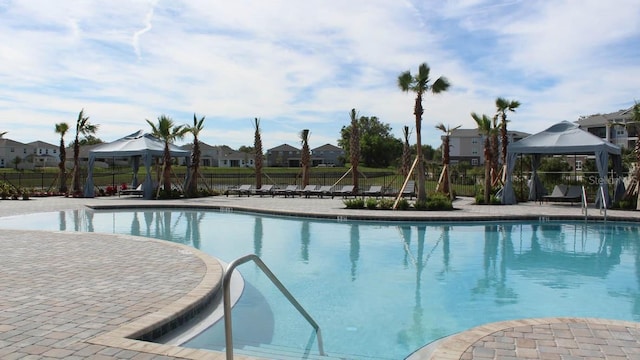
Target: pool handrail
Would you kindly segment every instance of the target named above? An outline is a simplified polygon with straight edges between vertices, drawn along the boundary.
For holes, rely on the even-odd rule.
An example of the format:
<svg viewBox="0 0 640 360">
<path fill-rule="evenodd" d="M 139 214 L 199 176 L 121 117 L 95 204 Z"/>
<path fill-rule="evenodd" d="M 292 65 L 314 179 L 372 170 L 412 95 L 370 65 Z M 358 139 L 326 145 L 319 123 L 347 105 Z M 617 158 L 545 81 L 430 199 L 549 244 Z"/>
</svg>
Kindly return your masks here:
<svg viewBox="0 0 640 360">
<path fill-rule="evenodd" d="M 600 189 L 601 200 L 599 212 L 602 214 L 604 210 L 604 220 L 606 221 L 607 214 L 607 210 L 608 204 L 606 203 L 606 199 L 604 189 L 605 188 L 601 186 Z"/>
<path fill-rule="evenodd" d="M 588 214 L 588 205 L 587 200 L 585 187 L 583 186 L 581 186 L 581 203 L 582 211 L 585 216 L 585 220 L 587 220 Z"/>
<path fill-rule="evenodd" d="M 224 323 L 225 333 L 226 355 L 227 360 L 233 360 L 232 318 L 231 317 L 231 302 L 230 289 L 231 275 L 236 267 L 250 261 L 255 262 L 262 271 L 309 323 L 315 329 L 318 343 L 318 349 L 321 356 L 325 356 L 320 328 L 317 323 L 294 297 L 260 258 L 254 254 L 248 254 L 237 259 L 228 264 L 224 272 L 222 284 L 223 288 Z"/>
</svg>

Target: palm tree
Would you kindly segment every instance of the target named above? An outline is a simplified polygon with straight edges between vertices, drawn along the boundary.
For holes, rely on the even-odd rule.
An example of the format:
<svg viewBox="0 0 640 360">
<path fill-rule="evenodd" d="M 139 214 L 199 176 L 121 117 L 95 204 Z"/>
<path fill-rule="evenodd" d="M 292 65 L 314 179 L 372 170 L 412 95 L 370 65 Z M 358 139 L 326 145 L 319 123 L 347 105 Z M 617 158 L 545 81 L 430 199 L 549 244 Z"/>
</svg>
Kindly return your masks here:
<svg viewBox="0 0 640 360">
<path fill-rule="evenodd" d="M 449 81 L 444 77 L 440 77 L 431 84 L 429 76 L 430 70 L 429 66 L 425 62 L 419 66 L 417 74 L 413 75 L 408 71 L 401 73 L 398 78 L 398 85 L 401 90 L 405 92 L 415 92 L 416 96 L 414 108 L 414 112 L 416 124 L 416 140 L 417 162 L 418 179 L 417 196 L 417 201 L 426 201 L 425 174 L 422 150 L 421 135 L 421 123 L 424 110 L 422 104 L 422 98 L 424 93 L 429 91 L 435 94 L 446 91 L 450 86 Z"/>
<path fill-rule="evenodd" d="M 448 194 L 452 197 L 453 195 L 450 191 L 450 173 L 448 168 L 450 161 L 450 137 L 453 132 L 461 127 L 461 125 L 451 128 L 449 126 L 445 126 L 443 123 L 439 123 L 436 125 L 436 129 L 441 130 L 445 134 L 443 140 L 442 148 L 443 158 L 443 167 L 441 179 L 444 179 L 444 182 L 441 181 L 438 185 L 438 189 L 444 193 Z"/>
<path fill-rule="evenodd" d="M 195 197 L 197 194 L 197 188 L 198 180 L 200 175 L 199 171 L 201 152 L 200 145 L 198 137 L 200 133 L 203 129 L 203 124 L 205 119 L 204 115 L 199 121 L 196 115 L 194 112 L 193 121 L 193 126 L 189 126 L 185 127 L 194 137 L 193 144 L 191 156 L 191 174 L 187 185 L 185 190 L 186 194 L 190 197 Z"/>
<path fill-rule="evenodd" d="M 635 166 L 632 178 L 627 190 L 625 194 L 625 199 L 633 195 L 637 195 L 636 209 L 640 211 L 640 140 L 636 140 L 633 152 L 635 156 Z M 627 123 L 627 127 L 634 126 L 637 135 L 638 131 L 638 127 L 640 124 L 640 104 L 636 101 L 632 109 L 632 115 L 630 120 L 631 121 Z"/>
<path fill-rule="evenodd" d="M 59 169 L 59 181 L 60 185 L 59 188 L 59 192 L 66 193 L 68 189 L 66 182 L 66 168 L 65 164 L 66 160 L 66 150 L 64 141 L 64 137 L 69 128 L 69 124 L 62 122 L 55 125 L 55 132 L 60 135 L 59 156 L 59 160 L 60 160 L 58 165 Z"/>
<path fill-rule="evenodd" d="M 352 109 L 350 113 L 351 126 L 350 141 L 350 159 L 352 170 L 352 183 L 354 187 L 353 192 L 355 195 L 358 191 L 359 183 L 359 179 L 358 177 L 359 173 L 358 168 L 360 157 L 360 133 L 359 129 L 357 113 L 355 109 Z"/>
<path fill-rule="evenodd" d="M 503 166 L 506 166 L 507 150 L 508 146 L 507 117 L 507 111 L 515 112 L 520 105 L 519 101 L 513 100 L 507 100 L 503 98 L 499 97 L 495 101 L 497 110 L 496 117 L 500 117 L 500 126 L 501 148 L 501 159 Z"/>
<path fill-rule="evenodd" d="M 485 173 L 484 196 L 484 204 L 490 204 L 491 184 L 491 161 L 492 157 L 490 137 L 494 134 L 494 128 L 492 125 L 492 121 L 489 117 L 484 114 L 481 117 L 474 113 L 472 111 L 471 116 L 477 124 L 479 132 L 485 137 L 484 144 Z"/>
<path fill-rule="evenodd" d="M 189 129 L 183 125 L 175 125 L 173 119 L 165 115 L 161 115 L 158 119 L 157 125 L 147 119 L 146 120 L 152 129 L 152 135 L 164 141 L 163 164 L 163 171 L 162 175 L 163 181 L 163 188 L 166 194 L 170 194 L 171 190 L 171 155 L 169 145 L 177 140 L 182 139 Z"/>
<path fill-rule="evenodd" d="M 259 118 L 254 118 L 254 127 L 255 131 L 254 136 L 254 147 L 255 157 L 254 161 L 256 178 L 256 188 L 260 189 L 262 185 L 263 156 L 263 152 L 261 136 L 260 127 L 260 122 Z"/>
<path fill-rule="evenodd" d="M 9 132 L 5 131 L 4 132 L 0 132 L 0 138 L 1 138 L 6 134 Z"/>
<path fill-rule="evenodd" d="M 79 194 L 81 190 L 80 187 L 80 168 L 79 163 L 80 141 L 80 135 L 86 136 L 95 134 L 98 129 L 99 125 L 94 125 L 89 122 L 89 117 L 84 117 L 84 108 L 79 112 L 76 124 L 76 129 L 75 138 L 73 146 L 74 154 L 74 162 L 72 174 L 72 187 L 74 195 Z"/>
<path fill-rule="evenodd" d="M 409 138 L 410 134 L 408 126 L 404 126 L 403 131 L 403 138 L 404 138 L 402 158 L 401 173 L 405 179 L 409 175 L 409 171 L 411 166 L 411 149 L 409 143 Z"/>
<path fill-rule="evenodd" d="M 309 185 L 310 169 L 310 151 L 308 143 L 309 137 L 309 129 L 305 129 L 301 131 L 300 136 L 302 145 L 301 156 L 302 178 L 302 186 L 303 188 Z"/>
</svg>

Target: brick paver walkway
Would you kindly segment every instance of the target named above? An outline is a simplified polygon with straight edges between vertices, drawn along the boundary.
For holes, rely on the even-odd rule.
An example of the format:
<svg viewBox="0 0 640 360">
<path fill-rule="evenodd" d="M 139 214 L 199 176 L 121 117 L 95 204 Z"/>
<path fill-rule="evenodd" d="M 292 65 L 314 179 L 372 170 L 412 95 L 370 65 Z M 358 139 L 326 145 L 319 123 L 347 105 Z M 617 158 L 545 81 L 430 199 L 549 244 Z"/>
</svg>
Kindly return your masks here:
<svg viewBox="0 0 640 360">
<path fill-rule="evenodd" d="M 413 355 L 410 359 L 467 360 L 475 359 L 486 360 L 492 359 L 501 360 L 524 359 L 566 360 L 589 359 L 606 359 L 610 360 L 633 359 L 640 359 L 640 323 L 607 320 L 602 319 L 562 318 L 551 318 L 547 319 L 527 319 L 487 324 L 449 337 Z"/>
<path fill-rule="evenodd" d="M 0 359 L 39 358 L 47 359 L 114 358 L 133 358 L 137 359 L 170 355 L 166 358 L 201 357 L 220 358 L 217 354 L 197 354 L 193 350 L 167 346 L 129 339 L 139 337 L 209 299 L 219 285 L 222 268 L 217 262 L 196 250 L 185 246 L 136 237 L 97 234 L 2 230 L 0 238 Z"/>
</svg>

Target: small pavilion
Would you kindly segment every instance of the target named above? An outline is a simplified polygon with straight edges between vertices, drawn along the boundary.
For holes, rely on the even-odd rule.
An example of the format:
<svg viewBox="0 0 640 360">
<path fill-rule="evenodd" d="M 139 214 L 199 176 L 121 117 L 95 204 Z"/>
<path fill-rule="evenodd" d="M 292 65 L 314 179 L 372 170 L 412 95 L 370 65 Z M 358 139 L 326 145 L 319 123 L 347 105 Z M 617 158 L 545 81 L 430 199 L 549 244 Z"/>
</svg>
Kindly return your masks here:
<svg viewBox="0 0 640 360">
<path fill-rule="evenodd" d="M 622 173 L 621 148 L 582 129 L 577 125 L 567 121 L 563 121 L 554 125 L 543 131 L 529 136 L 508 146 L 507 155 L 507 164 L 505 184 L 501 197 L 502 204 L 516 204 L 516 199 L 513 184 L 513 172 L 515 168 L 517 156 L 521 154 L 528 154 L 532 156 L 532 175 L 529 196 L 529 200 L 540 200 L 544 194 L 543 186 L 536 172 L 543 155 L 560 155 L 564 154 L 585 155 L 594 155 L 599 177 L 598 181 L 600 189 L 596 196 L 596 205 L 600 207 L 603 193 L 606 206 L 611 208 L 611 203 L 607 183 L 608 159 L 612 156 L 614 171 L 616 177 L 615 200 L 619 200 L 624 192 L 624 184 L 621 177 Z"/>
<path fill-rule="evenodd" d="M 102 144 L 89 151 L 88 174 L 84 189 L 84 197 L 95 197 L 95 192 L 93 178 L 93 170 L 96 158 L 125 157 L 131 157 L 133 172 L 132 187 L 138 187 L 138 172 L 141 159 L 146 169 L 146 177 L 142 184 L 143 196 L 144 199 L 153 199 L 154 186 L 151 173 L 151 169 L 153 158 L 162 157 L 164 154 L 164 141 L 141 130 L 110 143 Z M 172 157 L 186 157 L 188 166 L 190 161 L 190 152 L 179 148 L 173 144 L 169 144 L 169 149 Z"/>
</svg>

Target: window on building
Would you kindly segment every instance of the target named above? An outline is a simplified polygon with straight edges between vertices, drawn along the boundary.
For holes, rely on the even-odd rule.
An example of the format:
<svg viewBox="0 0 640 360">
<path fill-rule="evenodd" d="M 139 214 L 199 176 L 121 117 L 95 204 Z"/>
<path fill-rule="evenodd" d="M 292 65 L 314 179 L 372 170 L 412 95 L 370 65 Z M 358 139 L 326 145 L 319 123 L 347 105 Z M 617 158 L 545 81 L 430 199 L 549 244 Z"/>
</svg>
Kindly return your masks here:
<svg viewBox="0 0 640 360">
<path fill-rule="evenodd" d="M 576 160 L 575 165 L 575 169 L 578 171 L 582 171 L 582 161 L 580 160 Z"/>
<path fill-rule="evenodd" d="M 472 155 L 478 155 L 478 149 L 476 148 L 472 148 Z"/>
<path fill-rule="evenodd" d="M 471 158 L 471 165 L 476 166 L 478 165 L 478 160 L 477 158 L 473 158 L 472 160 Z"/>
<path fill-rule="evenodd" d="M 625 135 L 625 131 L 624 129 L 620 129 L 620 128 L 616 130 L 616 135 L 619 136 L 623 136 Z"/>
<path fill-rule="evenodd" d="M 10 152 L 13 153 L 15 152 L 15 148 L 10 148 Z"/>
</svg>

